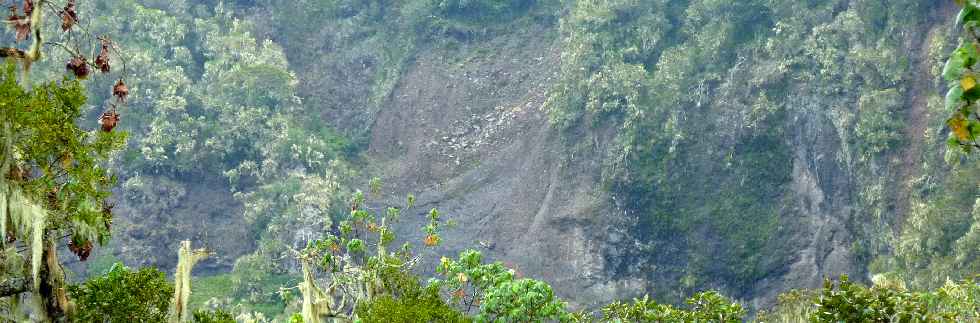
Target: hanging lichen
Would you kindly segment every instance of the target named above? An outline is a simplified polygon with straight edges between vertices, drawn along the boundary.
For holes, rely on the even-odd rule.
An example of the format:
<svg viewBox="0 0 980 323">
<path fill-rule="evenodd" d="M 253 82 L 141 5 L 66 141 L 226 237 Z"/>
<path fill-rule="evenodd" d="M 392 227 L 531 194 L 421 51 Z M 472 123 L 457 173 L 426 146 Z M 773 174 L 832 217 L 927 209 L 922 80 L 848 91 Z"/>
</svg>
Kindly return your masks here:
<svg viewBox="0 0 980 323">
<path fill-rule="evenodd" d="M 302 267 L 304 280 L 299 287 L 303 297 L 302 314 L 304 323 L 321 323 L 321 317 L 331 315 L 330 303 L 331 299 L 316 285 L 315 280 L 309 259 L 302 258 Z"/>
<path fill-rule="evenodd" d="M 7 202 L 7 211 L 5 216 L 9 216 L 11 222 L 15 230 L 14 236 L 25 241 L 30 251 L 31 267 L 31 272 L 35 290 L 38 286 L 39 282 L 38 278 L 40 270 L 44 245 L 44 236 L 46 225 L 47 213 L 42 207 L 26 198 L 22 192 L 16 189 L 11 189 L 7 188 L 11 191 Z"/>
<path fill-rule="evenodd" d="M 11 192 L 7 182 L 7 176 L 10 170 L 10 165 L 12 157 L 10 152 L 13 145 L 9 129 L 9 125 L 5 123 L 2 130 L 4 140 L 2 146 L 0 146 L 0 245 L 5 245 L 7 238 L 7 227 L 6 227 L 8 216 L 8 196 Z"/>
<path fill-rule="evenodd" d="M 7 238 L 7 227 L 6 227 L 8 216 L 8 199 L 9 189 L 6 182 L 4 174 L 6 173 L 1 166 L 0 169 L 0 245 L 5 245 Z"/>
<path fill-rule="evenodd" d="M 9 126 L 5 124 L 3 129 L 4 139 L 3 144 L 0 148 L 0 244 L 6 244 L 8 237 L 8 229 L 12 229 L 12 236 L 23 240 L 30 251 L 32 298 L 33 312 L 42 319 L 46 319 L 46 311 L 44 311 L 44 301 L 39 290 L 41 283 L 40 275 L 43 258 L 45 232 L 47 224 L 47 212 L 39 205 L 28 199 L 20 189 L 8 182 L 7 177 L 10 173 L 11 166 L 16 159 L 12 141 L 9 131 Z M 13 260 L 20 257 L 4 257 L 4 259 Z M 12 228 L 7 227 L 8 221 L 12 224 Z M 11 263 L 4 262 L 5 267 Z"/>
<path fill-rule="evenodd" d="M 44 232 L 46 224 L 46 213 L 43 209 L 36 205 L 32 205 L 28 208 L 31 219 L 31 226 L 30 230 L 31 234 L 30 246 L 31 254 L 31 270 L 33 281 L 34 290 L 37 290 L 40 284 L 39 276 L 41 267 L 44 242 Z"/>
<path fill-rule="evenodd" d="M 188 304 L 190 297 L 191 290 L 190 285 L 191 272 L 194 265 L 199 261 L 209 256 L 211 254 L 205 249 L 192 250 L 190 241 L 181 241 L 181 245 L 178 256 L 178 263 L 175 274 L 175 292 L 174 297 L 171 302 L 171 309 L 169 315 L 169 322 L 175 323 L 180 322 L 189 322 L 191 313 L 188 309 Z"/>
<path fill-rule="evenodd" d="M 45 248 L 44 239 L 47 222 L 47 213 L 42 207 L 26 198 L 21 190 L 6 185 L 7 194 L 5 198 L 5 217 L 9 217 L 13 230 L 13 236 L 24 241 L 30 251 L 32 294 L 32 303 L 34 315 L 44 316 L 48 313 L 44 309 L 44 301 L 39 291 L 41 283 L 40 274 L 42 265 L 44 248 Z"/>
</svg>

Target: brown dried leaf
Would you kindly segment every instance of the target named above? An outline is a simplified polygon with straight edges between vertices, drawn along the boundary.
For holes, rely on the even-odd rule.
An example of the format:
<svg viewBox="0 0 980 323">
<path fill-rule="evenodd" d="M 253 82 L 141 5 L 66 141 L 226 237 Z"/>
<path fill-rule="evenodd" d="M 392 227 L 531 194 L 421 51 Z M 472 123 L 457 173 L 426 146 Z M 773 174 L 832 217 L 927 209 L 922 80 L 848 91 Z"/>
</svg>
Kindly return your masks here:
<svg viewBox="0 0 980 323">
<path fill-rule="evenodd" d="M 69 0 L 64 8 L 59 14 L 62 19 L 62 27 L 63 31 L 68 31 L 76 24 L 78 20 L 76 11 L 75 6 L 75 0 Z"/>
<path fill-rule="evenodd" d="M 80 261 L 86 261 L 90 255 L 93 248 L 93 245 L 91 241 L 86 241 L 82 243 L 76 243 L 73 239 L 69 239 L 68 243 L 68 247 L 71 252 L 78 256 Z"/>
<path fill-rule="evenodd" d="M 98 55 L 95 60 L 95 64 L 99 69 L 103 73 L 109 73 L 111 69 L 109 61 L 109 46 L 112 44 L 106 39 L 102 39 L 101 49 Z"/>
<path fill-rule="evenodd" d="M 120 102 L 125 102 L 129 93 L 129 89 L 121 78 L 113 87 L 113 95 L 117 97 Z"/>
<path fill-rule="evenodd" d="M 32 13 L 34 9 L 34 2 L 31 0 L 24 0 L 23 3 L 23 9 L 25 16 L 31 16 Z"/>
<path fill-rule="evenodd" d="M 11 13 L 8 19 L 8 23 L 14 28 L 15 34 L 15 41 L 19 42 L 25 40 L 29 37 L 31 30 L 31 26 L 30 19 L 27 17 L 18 15 L 15 7 L 10 7 Z"/>
<path fill-rule="evenodd" d="M 108 111 L 103 113 L 99 120 L 99 122 L 102 131 L 107 132 L 111 132 L 118 123 L 120 119 L 120 115 L 114 111 Z"/>
<path fill-rule="evenodd" d="M 29 19 L 25 18 L 17 21 L 14 25 L 15 30 L 16 38 L 15 38 L 17 42 L 25 40 L 29 38 L 31 30 L 31 25 Z"/>
<path fill-rule="evenodd" d="M 427 246 L 432 247 L 438 245 L 440 241 L 440 238 L 436 235 L 431 235 L 431 234 L 426 236 L 423 240 L 424 245 Z"/>
<path fill-rule="evenodd" d="M 69 60 L 69 61 L 66 65 L 66 69 L 72 72 L 77 78 L 82 79 L 86 79 L 89 74 L 89 69 L 87 61 L 84 56 L 76 56 Z"/>
</svg>

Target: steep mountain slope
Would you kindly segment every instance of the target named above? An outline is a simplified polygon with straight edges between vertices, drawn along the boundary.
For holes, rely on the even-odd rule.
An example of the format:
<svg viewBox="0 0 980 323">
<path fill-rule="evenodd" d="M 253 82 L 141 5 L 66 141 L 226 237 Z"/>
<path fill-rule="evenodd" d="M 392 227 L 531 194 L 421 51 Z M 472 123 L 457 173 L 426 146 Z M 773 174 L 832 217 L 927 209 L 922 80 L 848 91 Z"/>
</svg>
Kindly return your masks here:
<svg viewBox="0 0 980 323">
<path fill-rule="evenodd" d="M 817 57 L 800 56 L 796 67 L 773 67 L 781 57 L 749 50 L 719 68 L 726 77 L 711 85 L 696 106 L 714 115 L 705 121 L 691 115 L 686 122 L 707 122 L 713 125 L 702 129 L 716 138 L 702 138 L 700 145 L 718 145 L 707 150 L 686 148 L 685 163 L 667 168 L 684 178 L 658 185 L 678 185 L 685 197 L 665 194 L 667 201 L 622 200 L 645 197 L 611 189 L 604 173 L 618 145 L 616 118 L 560 131 L 549 125 L 545 103 L 549 87 L 559 86 L 561 59 L 562 44 L 554 31 L 524 30 L 501 34 L 486 42 L 472 42 L 457 51 L 422 50 L 381 109 L 374 125 L 369 153 L 389 182 L 396 183 L 392 197 L 416 191 L 425 206 L 438 207 L 460 223 L 447 233 L 445 254 L 469 247 L 483 248 L 492 258 L 511 263 L 528 275 L 553 282 L 562 295 L 585 305 L 651 292 L 669 301 L 703 288 L 720 288 L 757 306 L 769 304 L 779 292 L 794 288 L 818 286 L 824 278 L 843 274 L 867 278 L 867 258 L 887 251 L 892 227 L 900 226 L 910 185 L 921 146 L 941 143 L 923 142 L 925 97 L 934 91 L 927 71 L 936 63 L 928 58 L 928 38 L 946 31 L 953 6 L 928 3 L 920 6 L 928 12 L 908 31 L 896 36 L 900 65 L 895 83 L 874 83 L 872 78 L 850 90 L 835 89 L 847 82 L 828 78 L 807 80 L 799 75 Z M 873 90 L 900 94 L 887 108 L 907 136 L 884 148 L 855 147 L 873 145 L 864 133 L 877 112 L 873 101 L 890 94 L 865 95 Z M 659 205 L 709 217 L 651 235 L 644 213 L 655 212 Z M 861 2 L 836 3 L 826 26 L 813 27 L 815 37 L 860 14 Z M 786 95 L 771 100 L 777 112 L 767 119 L 751 120 L 759 105 L 738 103 L 753 100 L 759 91 Z M 719 224 L 738 230 L 749 222 L 772 227 L 759 237 L 718 236 Z M 754 200 L 728 203 L 758 186 L 775 185 Z M 734 222 L 709 223 L 716 212 L 737 212 Z M 741 256 L 750 259 L 751 269 L 739 270 Z M 764 139 L 772 129 L 781 129 L 775 139 Z M 751 212 L 773 212 L 771 220 Z M 813 91 L 812 81 L 829 90 Z M 757 182 L 772 175 L 776 182 Z M 858 51 L 863 40 L 851 40 Z M 700 176 L 706 181 L 685 181 Z"/>
<path fill-rule="evenodd" d="M 458 224 L 445 231 L 445 247 L 437 250 L 437 254 L 454 254 L 466 248 L 482 249 L 490 258 L 511 264 L 528 277 L 544 277 L 555 286 L 582 301 L 611 299 L 624 293 L 620 290 L 640 287 L 615 278 L 615 262 L 624 261 L 615 254 L 630 245 L 626 235 L 629 220 L 612 203 L 599 184 L 600 170 L 597 156 L 566 156 L 562 137 L 549 126 L 541 105 L 557 75 L 558 55 L 552 30 L 529 31 L 530 37 L 502 37 L 448 53 L 437 50 L 420 55 L 404 76 L 379 114 L 373 129 L 369 154 L 379 161 L 379 172 L 386 175 L 392 195 L 397 198 L 415 192 L 421 212 L 437 208 Z M 405 226 L 405 234 L 410 241 L 420 241 L 423 216 Z M 606 144 L 589 140 L 586 144 Z M 455 60 L 445 56 L 456 54 Z"/>
<path fill-rule="evenodd" d="M 395 203 L 414 192 L 420 213 L 436 207 L 458 225 L 445 231 L 444 245 L 426 254 L 429 261 L 473 247 L 529 276 L 553 283 L 560 295 L 583 307 L 645 294 L 673 303 L 701 289 L 717 289 L 759 308 L 787 289 L 817 286 L 825 278 L 847 273 L 861 281 L 878 272 L 914 273 L 934 265 L 956 277 L 972 258 L 953 255 L 950 240 L 960 239 L 975 221 L 967 210 L 947 219 L 937 215 L 973 207 L 966 185 L 946 177 L 952 169 L 967 183 L 977 169 L 947 165 L 937 67 L 949 46 L 953 3 L 920 0 L 732 1 L 401 1 L 330 1 L 319 3 L 269 0 L 229 2 L 230 11 L 252 24 L 240 23 L 207 2 L 119 13 L 180 26 L 167 40 L 152 38 L 153 23 L 126 27 L 142 32 L 131 40 L 154 50 L 140 56 L 149 74 L 167 81 L 150 82 L 133 110 L 135 142 L 119 163 L 124 167 L 116 255 L 132 263 L 172 267 L 177 238 L 207 238 L 221 255 L 201 267 L 213 273 L 235 269 L 257 286 L 267 273 L 288 274 L 295 264 L 262 267 L 325 229 L 331 214 L 346 210 L 335 196 L 371 176 L 383 176 L 385 200 Z M 420 242 L 423 216 L 408 216 L 402 235 L 407 241 Z M 177 130 L 182 121 L 189 123 L 198 138 Z M 938 244 L 928 240 L 932 232 L 948 232 Z M 250 45 L 239 55 L 238 41 Z"/>
</svg>

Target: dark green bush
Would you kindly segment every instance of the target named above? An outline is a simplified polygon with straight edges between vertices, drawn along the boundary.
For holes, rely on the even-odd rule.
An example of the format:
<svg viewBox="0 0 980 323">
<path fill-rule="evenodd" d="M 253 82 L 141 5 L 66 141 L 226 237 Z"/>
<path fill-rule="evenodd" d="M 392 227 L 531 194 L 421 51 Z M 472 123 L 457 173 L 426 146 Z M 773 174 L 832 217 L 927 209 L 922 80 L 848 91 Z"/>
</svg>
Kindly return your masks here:
<svg viewBox="0 0 980 323">
<path fill-rule="evenodd" d="M 534 4 L 533 0 L 526 1 L 522 0 L 438 0 L 437 3 L 440 10 L 448 16 L 477 18 L 486 17 L 491 17 L 509 14 L 526 8 Z"/>
<path fill-rule="evenodd" d="M 76 305 L 76 309 L 73 320 L 77 322 L 161 322 L 165 320 L 174 291 L 174 287 L 166 278 L 162 272 L 154 268 L 143 268 L 135 272 L 117 262 L 105 276 L 93 278 L 80 285 L 69 286 L 69 293 Z"/>
<path fill-rule="evenodd" d="M 734 302 L 715 292 L 701 292 L 690 298 L 686 302 L 691 308 L 683 309 L 664 304 L 660 304 L 646 297 L 639 299 L 634 299 L 633 303 L 614 302 L 602 308 L 602 322 L 707 322 L 730 323 L 742 322 L 746 312 L 740 304 Z M 578 319 L 583 322 L 588 320 Z"/>
<path fill-rule="evenodd" d="M 234 323 L 236 322 L 230 313 L 227 312 L 220 309 L 216 309 L 218 310 L 210 311 L 198 310 L 194 311 L 193 315 L 195 323 Z"/>
<path fill-rule="evenodd" d="M 876 287 L 869 288 L 850 282 L 846 275 L 841 277 L 838 284 L 828 280 L 824 283 L 824 287 L 816 303 L 818 310 L 813 313 L 813 320 L 820 322 L 909 322 L 926 317 L 927 311 L 926 305 L 918 295 L 902 292 L 895 289 Z"/>
<path fill-rule="evenodd" d="M 902 281 L 893 279 L 883 279 L 870 288 L 851 282 L 847 276 L 842 276 L 838 282 L 826 281 L 822 290 L 817 297 L 809 320 L 815 322 L 974 322 L 980 319 L 980 286 L 973 280 L 967 280 L 957 283 L 949 281 L 942 287 L 935 290 L 920 292 L 906 290 Z"/>
<path fill-rule="evenodd" d="M 443 301 L 436 288 L 423 288 L 419 282 L 419 277 L 391 268 L 381 271 L 381 284 L 384 294 L 366 303 L 357 305 L 356 313 L 363 323 L 387 323 L 444 322 L 471 322 L 466 316 Z"/>
</svg>

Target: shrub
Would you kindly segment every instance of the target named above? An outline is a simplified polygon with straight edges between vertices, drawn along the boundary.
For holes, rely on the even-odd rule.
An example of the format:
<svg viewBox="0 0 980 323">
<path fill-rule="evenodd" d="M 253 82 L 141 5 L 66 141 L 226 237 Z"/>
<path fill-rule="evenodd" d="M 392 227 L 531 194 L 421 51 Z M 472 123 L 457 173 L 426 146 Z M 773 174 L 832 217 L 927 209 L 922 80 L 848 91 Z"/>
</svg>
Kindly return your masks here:
<svg viewBox="0 0 980 323">
<path fill-rule="evenodd" d="M 110 271 L 103 276 L 91 279 L 83 284 L 70 286 L 69 293 L 76 305 L 76 310 L 73 319 L 78 322 L 160 322 L 165 320 L 174 291 L 174 287 L 166 278 L 162 272 L 154 268 L 144 268 L 134 272 L 121 264 L 117 263 Z"/>
<path fill-rule="evenodd" d="M 193 318 L 195 323 L 234 323 L 236 322 L 230 313 L 227 312 L 220 309 L 212 311 L 196 310 L 193 314 Z"/>
</svg>

